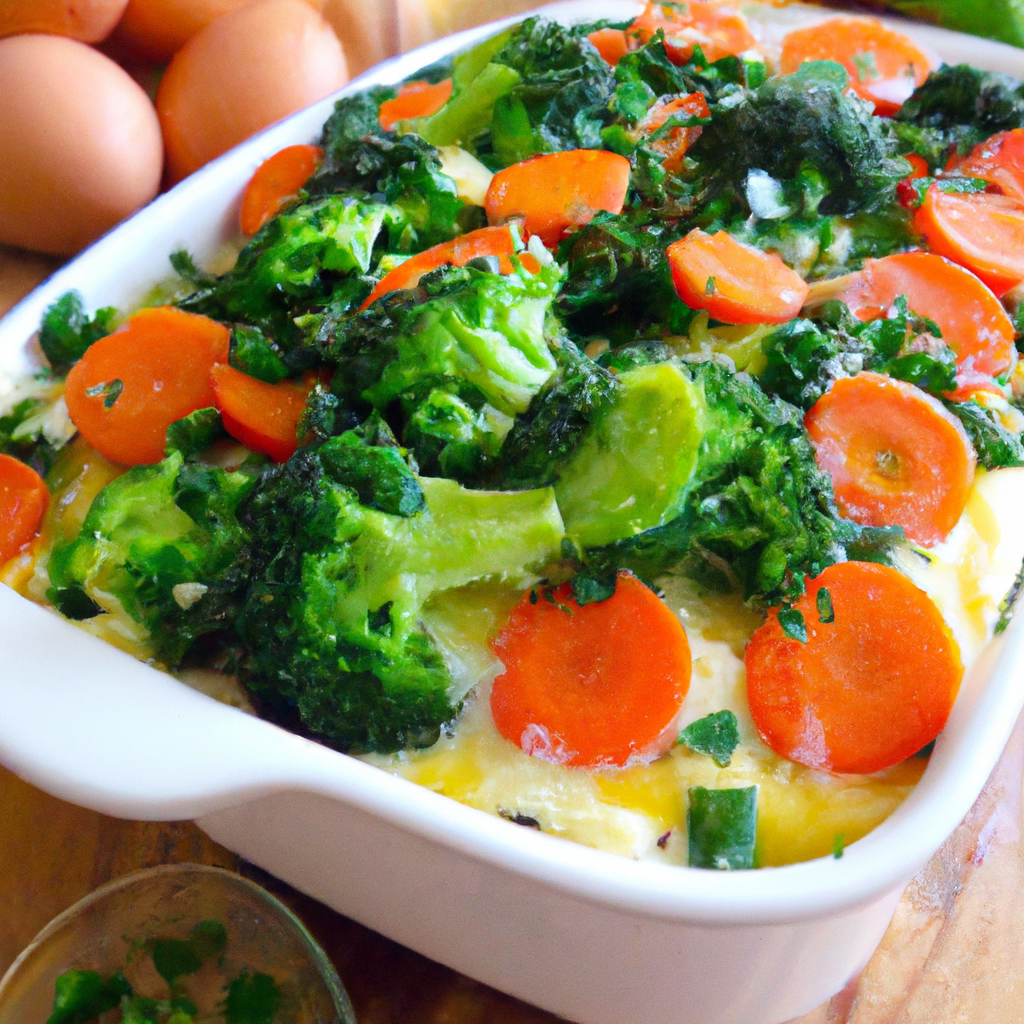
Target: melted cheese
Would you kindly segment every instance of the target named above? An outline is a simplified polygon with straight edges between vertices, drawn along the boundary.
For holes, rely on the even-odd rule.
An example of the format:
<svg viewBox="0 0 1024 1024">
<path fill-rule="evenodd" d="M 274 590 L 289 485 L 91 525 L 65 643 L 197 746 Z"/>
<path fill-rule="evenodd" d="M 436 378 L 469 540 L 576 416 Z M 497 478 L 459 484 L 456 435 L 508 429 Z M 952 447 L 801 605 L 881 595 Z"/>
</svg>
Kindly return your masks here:
<svg viewBox="0 0 1024 1024">
<path fill-rule="evenodd" d="M 518 595 L 500 588 L 471 588 L 436 603 L 426 618 L 463 690 L 476 686 L 452 733 L 427 750 L 366 758 L 373 763 L 471 806 L 512 819 L 531 820 L 551 834 L 627 856 L 686 863 L 686 791 L 697 784 L 711 788 L 759 785 L 757 862 L 770 866 L 830 855 L 836 842 L 852 843 L 886 819 L 914 788 L 928 762 L 918 756 L 871 776 L 831 776 L 785 760 L 766 747 L 757 736 L 746 701 L 743 647 L 761 619 L 732 597 L 701 597 L 687 580 L 662 580 L 667 600 L 688 631 L 694 664 L 691 686 L 681 712 L 681 727 L 718 710 L 731 709 L 738 718 L 741 741 L 728 768 L 720 768 L 710 759 L 679 746 L 652 764 L 598 772 L 564 767 L 527 755 L 497 732 L 489 712 L 489 685 L 501 669 L 486 645 Z M 1024 487 L 1024 468 L 979 473 L 963 518 L 945 542 L 928 553 L 907 547 L 900 555 L 901 567 L 933 598 L 951 626 L 967 670 L 992 632 L 1004 600 L 1024 559 L 1024 523 L 1016 512 Z"/>
</svg>

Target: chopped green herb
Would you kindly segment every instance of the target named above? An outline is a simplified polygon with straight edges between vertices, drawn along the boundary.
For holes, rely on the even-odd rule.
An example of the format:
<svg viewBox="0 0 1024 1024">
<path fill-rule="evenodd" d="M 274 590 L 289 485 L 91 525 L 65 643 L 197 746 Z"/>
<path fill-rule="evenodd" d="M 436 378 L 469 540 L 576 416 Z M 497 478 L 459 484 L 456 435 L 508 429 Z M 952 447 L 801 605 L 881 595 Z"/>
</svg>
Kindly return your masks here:
<svg viewBox="0 0 1024 1024">
<path fill-rule="evenodd" d="M 817 610 L 820 624 L 831 624 L 834 620 L 834 611 L 830 591 L 826 587 L 821 587 L 818 591 L 816 598 Z"/>
<path fill-rule="evenodd" d="M 758 786 L 751 787 L 713 790 L 698 786 L 688 789 L 687 822 L 690 866 L 715 869 L 750 869 L 754 867 L 754 854 L 756 834 Z"/>
<path fill-rule="evenodd" d="M 222 431 L 222 425 L 220 413 L 215 407 L 200 409 L 173 423 L 166 430 L 166 450 L 168 454 L 178 450 L 187 459 L 208 448 Z"/>
<path fill-rule="evenodd" d="M 273 978 L 266 974 L 244 972 L 230 983 L 225 1005 L 225 1024 L 272 1024 L 281 1000 L 279 988 Z"/>
<path fill-rule="evenodd" d="M 846 833 L 837 833 L 834 838 L 833 845 L 833 857 L 838 860 L 842 858 L 844 852 Z"/>
<path fill-rule="evenodd" d="M 123 382 L 119 379 L 115 379 L 109 382 L 101 382 L 84 390 L 87 396 L 94 397 L 104 397 L 103 405 L 107 409 L 111 409 L 123 391 Z"/>
<path fill-rule="evenodd" d="M 195 973 L 207 959 L 223 951 L 227 943 L 227 934 L 224 925 L 218 921 L 208 920 L 195 925 L 188 940 L 158 939 L 152 943 L 152 957 L 157 972 L 172 986 L 178 977 Z"/>
<path fill-rule="evenodd" d="M 806 624 L 803 614 L 798 608 L 784 607 L 778 611 L 777 616 L 784 635 L 805 644 L 808 638 Z"/>
<path fill-rule="evenodd" d="M 39 335 L 40 345 L 54 370 L 59 373 L 65 373 L 81 358 L 92 343 L 110 333 L 116 310 L 110 307 L 99 310 L 92 318 L 86 316 L 81 295 L 72 291 L 64 294 L 48 307 L 43 318 Z"/>
<path fill-rule="evenodd" d="M 705 286 L 705 295 L 710 296 L 716 294 L 716 284 L 714 276 L 709 276 Z"/>
<path fill-rule="evenodd" d="M 692 723 L 682 731 L 679 741 L 694 752 L 710 756 L 720 768 L 730 765 L 732 754 L 739 742 L 738 722 L 734 713 L 729 710 L 723 710 L 709 715 Z"/>
<path fill-rule="evenodd" d="M 852 60 L 856 69 L 858 80 L 861 82 L 877 79 L 879 75 L 874 52 L 868 51 L 863 51 L 854 54 Z"/>
</svg>

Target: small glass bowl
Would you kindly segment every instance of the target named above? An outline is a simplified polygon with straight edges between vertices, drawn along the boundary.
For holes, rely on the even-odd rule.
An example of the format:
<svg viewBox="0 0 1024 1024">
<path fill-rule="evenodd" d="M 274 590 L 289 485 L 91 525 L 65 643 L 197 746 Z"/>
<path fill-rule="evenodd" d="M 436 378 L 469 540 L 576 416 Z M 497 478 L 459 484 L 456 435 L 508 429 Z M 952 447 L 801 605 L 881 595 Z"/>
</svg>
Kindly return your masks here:
<svg viewBox="0 0 1024 1024">
<path fill-rule="evenodd" d="M 261 887 L 227 870 L 201 865 L 184 864 L 155 867 L 113 881 L 69 908 L 47 925 L 11 966 L 0 983 L 0 1020 L 5 1024 L 45 1024 L 53 1010 L 55 980 L 70 969 L 99 971 L 105 978 L 119 970 L 125 971 L 137 992 L 159 998 L 166 995 L 166 986 L 153 970 L 151 958 L 137 955 L 143 941 L 156 938 L 186 938 L 200 920 L 218 920 L 227 928 L 227 949 L 187 980 L 189 997 L 199 1006 L 198 1022 L 224 1021 L 217 1005 L 223 1002 L 226 984 L 244 971 L 266 973 L 276 980 L 282 999 L 274 1024 L 356 1024 L 350 1001 L 330 960 L 295 915 Z"/>
</svg>

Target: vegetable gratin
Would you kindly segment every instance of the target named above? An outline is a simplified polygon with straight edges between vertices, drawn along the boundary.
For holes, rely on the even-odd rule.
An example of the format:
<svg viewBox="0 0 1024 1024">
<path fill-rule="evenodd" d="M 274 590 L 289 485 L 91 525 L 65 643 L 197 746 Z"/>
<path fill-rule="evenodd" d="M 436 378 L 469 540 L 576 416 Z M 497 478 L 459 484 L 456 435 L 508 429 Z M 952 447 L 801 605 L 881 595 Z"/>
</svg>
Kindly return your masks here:
<svg viewBox="0 0 1024 1024">
<path fill-rule="evenodd" d="M 241 199 L 242 246 L 204 270 L 185 251 L 140 311 L 89 310 L 70 292 L 47 309 L 38 338 L 51 369 L 16 383 L 0 408 L 0 579 L 98 635 L 221 699 L 512 822 L 627 855 L 710 868 L 746 868 L 836 855 L 888 816 L 915 785 L 953 706 L 965 669 L 1010 614 L 1024 537 L 1016 510 L 1024 493 L 1024 376 L 1016 356 L 1024 331 L 1024 86 L 998 73 L 937 65 L 917 44 L 870 19 L 836 18 L 767 46 L 728 4 L 649 5 L 634 21 L 572 27 L 531 18 L 402 84 L 340 99 L 316 146 L 289 146 L 258 168 Z"/>
</svg>

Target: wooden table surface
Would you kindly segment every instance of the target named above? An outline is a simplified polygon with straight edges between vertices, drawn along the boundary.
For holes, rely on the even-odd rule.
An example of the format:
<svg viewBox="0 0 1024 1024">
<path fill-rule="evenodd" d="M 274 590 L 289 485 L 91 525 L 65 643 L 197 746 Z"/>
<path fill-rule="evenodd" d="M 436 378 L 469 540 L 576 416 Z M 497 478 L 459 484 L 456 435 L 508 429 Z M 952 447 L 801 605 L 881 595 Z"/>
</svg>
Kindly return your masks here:
<svg viewBox="0 0 1024 1024">
<path fill-rule="evenodd" d="M 259 871 L 212 842 L 191 823 L 145 823 L 117 820 L 58 801 L 0 768 L 0 975 L 49 919 L 97 887 L 132 870 L 163 863 L 196 862 L 230 867 L 260 881 L 291 905 L 331 955 L 352 998 L 360 1024 L 543 1024 L 556 1018 L 455 973 L 335 913 Z M 882 944 L 859 979 L 829 1003 L 793 1024 L 1024 1024 L 1024 850 L 1022 846 L 1021 789 L 1024 770 L 1024 718 L 992 778 L 965 822 L 907 889 Z M 53 260 L 0 247 L 0 315 L 56 267 Z"/>
</svg>

